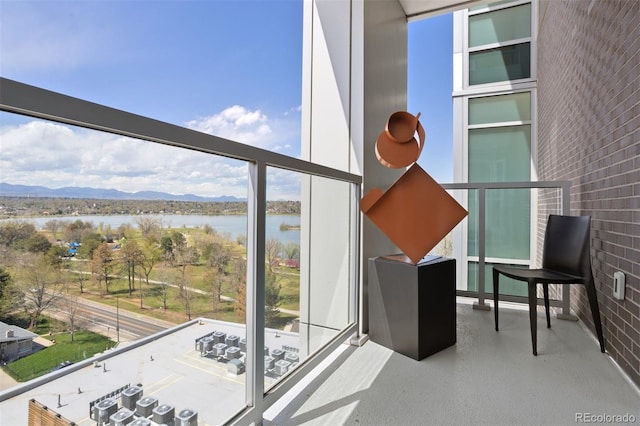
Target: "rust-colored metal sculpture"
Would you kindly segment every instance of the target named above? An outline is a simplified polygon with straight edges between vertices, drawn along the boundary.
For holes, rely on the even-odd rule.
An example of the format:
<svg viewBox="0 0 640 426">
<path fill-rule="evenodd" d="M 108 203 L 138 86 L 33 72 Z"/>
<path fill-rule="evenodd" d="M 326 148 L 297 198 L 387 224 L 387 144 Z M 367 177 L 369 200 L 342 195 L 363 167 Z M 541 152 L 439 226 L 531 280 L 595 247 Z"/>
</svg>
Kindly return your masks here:
<svg viewBox="0 0 640 426">
<path fill-rule="evenodd" d="M 360 201 L 361 211 L 386 234 L 407 257 L 396 257 L 397 260 L 409 261 L 415 265 L 469 213 L 417 164 L 415 164 L 423 148 L 425 139 L 425 131 L 419 120 L 420 112 L 416 116 L 404 111 L 400 111 L 391 115 L 384 130 L 379 136 L 376 142 L 376 156 L 384 166 L 392 168 L 411 167 L 385 192 L 378 188 L 371 189 Z"/>
</svg>

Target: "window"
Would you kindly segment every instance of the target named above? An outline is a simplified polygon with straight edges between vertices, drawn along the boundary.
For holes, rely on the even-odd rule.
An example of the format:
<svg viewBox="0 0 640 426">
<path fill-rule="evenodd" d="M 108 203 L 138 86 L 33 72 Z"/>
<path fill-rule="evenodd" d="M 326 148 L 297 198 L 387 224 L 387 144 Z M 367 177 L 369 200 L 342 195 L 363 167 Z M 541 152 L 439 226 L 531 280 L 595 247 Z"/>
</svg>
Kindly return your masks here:
<svg viewBox="0 0 640 426">
<path fill-rule="evenodd" d="M 468 38 L 467 42 L 469 71 L 468 85 L 475 85 L 532 78 L 531 61 L 531 3 L 508 7 L 502 7 L 502 4 L 494 5 L 502 8 L 488 11 L 484 9 L 469 11 L 468 22 Z"/>
</svg>

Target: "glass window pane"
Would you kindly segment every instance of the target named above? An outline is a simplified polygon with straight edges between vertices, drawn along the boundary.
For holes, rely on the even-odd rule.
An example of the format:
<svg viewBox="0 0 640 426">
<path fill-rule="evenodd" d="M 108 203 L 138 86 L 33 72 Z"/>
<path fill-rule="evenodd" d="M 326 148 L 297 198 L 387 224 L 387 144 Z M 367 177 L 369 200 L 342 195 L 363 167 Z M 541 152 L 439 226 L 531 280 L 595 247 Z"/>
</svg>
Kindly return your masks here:
<svg viewBox="0 0 640 426">
<path fill-rule="evenodd" d="M 531 119 L 531 105 L 529 92 L 469 99 L 469 125 L 517 121 L 525 121 Z"/>
<path fill-rule="evenodd" d="M 267 200 L 274 205 L 268 207 L 266 214 L 267 223 L 272 220 L 280 231 L 273 237 L 267 236 L 265 251 L 266 256 L 265 345 L 269 350 L 265 354 L 265 390 L 269 389 L 354 322 L 352 281 L 351 214 L 353 206 L 351 185 L 345 182 L 267 167 Z M 281 215 L 282 209 L 296 204 L 298 208 Z M 325 207 L 330 204 L 331 210 Z"/>
<path fill-rule="evenodd" d="M 152 395 L 162 404 L 175 407 L 175 414 L 188 407 L 202 424 L 224 424 L 246 407 L 246 308 L 247 162 L 215 155 L 7 113 L 0 113 L 0 165 L 5 179 L 0 203 L 15 214 L 9 219 L 0 219 L 0 228 L 14 221 L 32 224 L 29 232 L 47 241 L 59 261 L 43 270 L 39 258 L 45 253 L 34 254 L 33 263 L 46 277 L 61 276 L 65 279 L 44 283 L 54 296 L 64 294 L 64 310 L 70 314 L 60 319 L 75 328 L 77 348 L 62 355 L 44 350 L 35 354 L 41 361 L 24 359 L 31 365 L 42 366 L 36 375 L 45 374 L 61 362 L 82 363 L 105 348 L 102 342 L 98 351 L 83 345 L 83 341 L 101 341 L 109 347 L 119 342 L 131 342 L 197 318 L 202 319 L 141 345 L 126 343 L 101 362 L 101 370 L 109 371 L 110 380 L 96 381 L 77 394 L 71 403 L 58 408 L 61 415 L 76 422 L 85 418 L 88 405 L 129 382 L 140 383 L 145 396 Z M 59 389 L 91 380 L 91 373 L 85 367 L 39 386 L 38 392 L 53 394 Z M 7 253 L 2 264 L 12 273 L 22 273 L 23 257 Z M 193 399 L 194 389 L 207 389 L 206 399 Z M 53 335 L 59 341 L 69 345 L 69 332 Z M 25 419 L 14 424 L 27 424 L 25 409 Z M 20 251 L 18 246 L 6 249 Z"/>
<path fill-rule="evenodd" d="M 521 79 L 530 77 L 530 43 L 522 43 L 514 45 L 471 53 L 469 55 L 469 84 L 472 85 L 494 82 Z"/>
<path fill-rule="evenodd" d="M 475 6 L 469 8 L 469 11 L 474 11 L 482 9 L 484 9 L 497 6 L 504 4 L 510 3 L 514 0 L 501 0 L 503 1 L 492 2 L 492 3 Z"/>
<path fill-rule="evenodd" d="M 505 295 L 522 296 L 526 297 L 528 293 L 526 283 L 517 281 L 503 275 L 501 275 L 499 284 L 500 294 Z M 468 262 L 468 291 L 478 291 L 479 267 L 477 262 Z M 485 263 L 485 272 L 484 276 L 485 280 L 485 292 L 490 294 L 493 290 L 493 275 L 492 268 L 493 264 Z"/>
<path fill-rule="evenodd" d="M 530 125 L 497 128 L 469 130 L 469 182 L 477 182 L 530 181 Z M 490 257 L 529 259 L 529 237 L 530 199 L 529 190 L 492 190 L 486 192 L 486 255 Z M 470 214 L 477 211 L 477 194 L 470 191 L 469 198 L 469 233 L 470 237 L 477 234 L 476 214 Z M 478 255 L 472 252 L 478 245 L 469 243 L 470 255 Z"/>
<path fill-rule="evenodd" d="M 486 191 L 485 238 L 485 253 L 487 257 L 525 260 L 530 258 L 530 189 L 498 189 Z M 469 192 L 469 235 L 468 254 L 473 257 L 478 255 L 477 237 L 478 233 L 477 210 L 477 192 Z"/>
<path fill-rule="evenodd" d="M 469 130 L 469 182 L 489 182 L 526 181 L 530 180 L 530 166 L 531 152 L 530 145 L 531 133 L 529 125 L 505 127 Z"/>
<path fill-rule="evenodd" d="M 523 5 L 475 15 L 469 17 L 469 47 L 475 47 L 487 44 L 503 42 L 528 37 L 531 35 L 531 4 Z"/>
</svg>

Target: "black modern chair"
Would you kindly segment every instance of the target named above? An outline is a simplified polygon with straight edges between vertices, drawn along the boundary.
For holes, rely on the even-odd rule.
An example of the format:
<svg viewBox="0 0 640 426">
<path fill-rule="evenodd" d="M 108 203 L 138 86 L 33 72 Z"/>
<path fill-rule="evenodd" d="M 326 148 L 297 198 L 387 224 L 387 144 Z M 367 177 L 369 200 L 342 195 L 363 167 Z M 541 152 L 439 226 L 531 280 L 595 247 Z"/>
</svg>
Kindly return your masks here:
<svg viewBox="0 0 640 426">
<path fill-rule="evenodd" d="M 528 285 L 528 296 L 530 323 L 533 354 L 537 356 L 537 283 L 543 284 L 544 302 L 546 312 L 547 328 L 550 328 L 549 300 L 548 289 L 548 284 L 581 284 L 585 286 L 601 351 L 605 353 L 605 342 L 603 337 L 600 314 L 598 304 L 590 257 L 590 216 L 572 216 L 550 215 L 546 227 L 543 250 L 542 269 L 527 269 L 515 267 L 499 266 L 493 266 L 493 287 L 495 322 L 495 331 L 499 330 L 498 323 L 499 274 L 501 274 L 519 281 L 526 281 Z"/>
</svg>

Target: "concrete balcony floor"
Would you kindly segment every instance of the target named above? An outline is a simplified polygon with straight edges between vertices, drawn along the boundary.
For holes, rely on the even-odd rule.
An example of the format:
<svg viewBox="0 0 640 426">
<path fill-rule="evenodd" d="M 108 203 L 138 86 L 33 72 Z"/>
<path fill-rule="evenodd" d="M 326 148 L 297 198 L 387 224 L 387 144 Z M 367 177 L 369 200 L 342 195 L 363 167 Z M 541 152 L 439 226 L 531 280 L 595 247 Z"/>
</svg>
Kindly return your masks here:
<svg viewBox="0 0 640 426">
<path fill-rule="evenodd" d="M 624 418 L 590 416 L 632 416 L 633 423 L 640 423 L 640 393 L 606 354 L 601 353 L 597 342 L 581 323 L 552 318 L 550 330 L 545 327 L 543 312 L 538 313 L 538 357 L 532 355 L 527 311 L 500 306 L 500 332 L 494 332 L 493 311 L 474 310 L 469 303 L 459 303 L 457 309 L 457 344 L 418 362 L 370 341 L 359 347 L 344 345 L 316 369 L 317 373 L 292 389 L 284 400 L 273 406 L 265 414 L 264 425 L 525 425 L 564 425 L 580 423 L 580 418 L 599 423 L 613 423 Z"/>
</svg>

